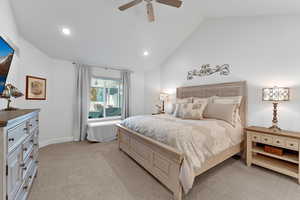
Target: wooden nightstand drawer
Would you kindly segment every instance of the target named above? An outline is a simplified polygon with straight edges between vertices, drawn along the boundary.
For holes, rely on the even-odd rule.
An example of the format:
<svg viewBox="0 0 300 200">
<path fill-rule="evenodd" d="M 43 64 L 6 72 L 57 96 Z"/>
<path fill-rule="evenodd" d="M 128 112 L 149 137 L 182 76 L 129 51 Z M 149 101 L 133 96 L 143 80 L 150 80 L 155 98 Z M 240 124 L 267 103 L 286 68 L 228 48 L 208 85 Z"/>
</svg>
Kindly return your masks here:
<svg viewBox="0 0 300 200">
<path fill-rule="evenodd" d="M 292 140 L 288 139 L 287 141 L 286 139 L 286 148 L 294 150 L 299 151 L 299 144 L 297 140 Z"/>
<path fill-rule="evenodd" d="M 272 146 L 273 142 L 273 137 L 269 135 L 264 135 L 264 133 L 261 137 L 261 142 L 265 144 L 271 144 Z"/>
<path fill-rule="evenodd" d="M 286 146 L 286 142 L 284 138 L 278 137 L 274 137 L 273 140 L 273 144 L 274 146 L 285 147 Z"/>
<path fill-rule="evenodd" d="M 252 138 L 251 136 L 253 142 L 260 142 L 261 138 L 260 135 L 254 133 L 250 133 L 252 134 Z"/>
</svg>

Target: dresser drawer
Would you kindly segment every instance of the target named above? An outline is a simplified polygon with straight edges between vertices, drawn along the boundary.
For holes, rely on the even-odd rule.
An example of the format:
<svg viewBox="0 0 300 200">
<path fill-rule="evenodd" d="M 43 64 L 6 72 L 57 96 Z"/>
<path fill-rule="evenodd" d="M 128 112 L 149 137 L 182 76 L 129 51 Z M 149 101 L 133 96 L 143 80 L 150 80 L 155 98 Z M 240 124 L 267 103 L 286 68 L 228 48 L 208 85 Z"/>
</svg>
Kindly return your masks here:
<svg viewBox="0 0 300 200">
<path fill-rule="evenodd" d="M 38 117 L 39 116 L 35 116 L 31 118 L 30 118 L 27 123 L 28 123 L 28 127 L 29 131 L 33 131 L 38 125 L 38 120 L 39 122 Z"/>
<path fill-rule="evenodd" d="M 279 137 L 274 137 L 273 140 L 273 144 L 274 146 L 285 147 L 286 146 L 286 142 L 285 138 Z"/>
<path fill-rule="evenodd" d="M 297 140 L 287 139 L 286 142 L 286 148 L 297 151 L 299 151 L 299 142 Z"/>
<path fill-rule="evenodd" d="M 34 135 L 32 135 L 26 139 L 23 143 L 22 150 L 23 148 L 23 158 L 26 159 L 31 151 L 33 150 L 34 139 Z"/>
<path fill-rule="evenodd" d="M 269 135 L 262 135 L 261 138 L 261 143 L 267 144 L 271 144 L 272 146 L 273 142 L 273 137 Z"/>
<path fill-rule="evenodd" d="M 30 153 L 30 156 L 23 162 L 21 166 L 23 171 L 23 178 L 24 180 L 26 176 L 27 178 L 30 168 L 35 164 L 34 161 L 34 153 L 33 149 Z"/>
<path fill-rule="evenodd" d="M 24 183 L 20 188 L 16 197 L 15 200 L 26 200 L 27 195 L 28 191 L 28 187 L 26 182 L 24 182 Z"/>
<path fill-rule="evenodd" d="M 251 137 L 253 142 L 260 142 L 261 140 L 261 136 L 260 135 L 255 133 L 251 133 Z"/>
<path fill-rule="evenodd" d="M 10 152 L 16 145 L 18 145 L 23 142 L 23 141 L 28 135 L 27 131 L 26 122 L 24 122 L 8 130 L 7 137 L 8 135 L 7 141 L 8 139 L 8 148 Z"/>
</svg>

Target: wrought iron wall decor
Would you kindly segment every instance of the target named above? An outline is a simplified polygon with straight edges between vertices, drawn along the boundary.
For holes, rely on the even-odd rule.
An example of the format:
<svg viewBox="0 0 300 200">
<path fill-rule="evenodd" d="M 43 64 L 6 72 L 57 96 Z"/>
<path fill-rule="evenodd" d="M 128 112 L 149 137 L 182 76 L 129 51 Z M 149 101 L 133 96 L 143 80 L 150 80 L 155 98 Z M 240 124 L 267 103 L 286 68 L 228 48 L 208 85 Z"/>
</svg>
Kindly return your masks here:
<svg viewBox="0 0 300 200">
<path fill-rule="evenodd" d="M 203 64 L 199 70 L 196 69 L 188 72 L 187 79 L 187 80 L 191 80 L 192 79 L 196 76 L 200 76 L 200 77 L 204 76 L 208 76 L 213 74 L 218 73 L 221 75 L 222 75 L 226 76 L 230 74 L 230 66 L 229 64 L 217 65 L 214 67 L 209 64 Z"/>
</svg>

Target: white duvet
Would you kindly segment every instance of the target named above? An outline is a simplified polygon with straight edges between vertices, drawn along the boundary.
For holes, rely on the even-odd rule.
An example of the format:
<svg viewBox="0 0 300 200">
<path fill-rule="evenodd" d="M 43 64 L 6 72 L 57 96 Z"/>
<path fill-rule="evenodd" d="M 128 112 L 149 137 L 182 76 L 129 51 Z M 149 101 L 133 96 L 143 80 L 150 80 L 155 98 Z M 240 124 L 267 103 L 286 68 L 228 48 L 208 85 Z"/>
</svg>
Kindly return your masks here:
<svg viewBox="0 0 300 200">
<path fill-rule="evenodd" d="M 167 115 L 145 115 L 141 116 L 136 116 L 125 119 L 121 123 L 122 125 L 143 135 L 173 147 L 184 154 L 184 159 L 181 168 L 180 177 L 179 177 L 185 193 L 187 193 L 192 187 L 196 173 L 202 166 L 204 162 L 212 156 L 217 154 L 232 146 L 233 146 L 241 142 L 243 137 L 241 124 L 238 124 L 234 127 L 225 121 L 212 119 L 196 120 L 186 120 Z"/>
</svg>

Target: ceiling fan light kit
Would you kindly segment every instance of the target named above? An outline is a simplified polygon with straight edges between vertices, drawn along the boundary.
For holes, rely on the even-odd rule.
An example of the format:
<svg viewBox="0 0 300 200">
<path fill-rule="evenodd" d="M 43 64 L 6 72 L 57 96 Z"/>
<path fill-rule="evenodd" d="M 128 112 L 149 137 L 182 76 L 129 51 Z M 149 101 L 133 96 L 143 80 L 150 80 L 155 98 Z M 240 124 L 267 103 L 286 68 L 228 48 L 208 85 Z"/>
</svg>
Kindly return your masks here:
<svg viewBox="0 0 300 200">
<path fill-rule="evenodd" d="M 148 19 L 149 22 L 154 22 L 155 20 L 154 11 L 152 1 L 155 1 L 153 0 L 144 0 L 146 2 L 146 6 Z M 154 0 L 158 3 L 164 4 L 170 6 L 178 8 L 182 6 L 182 1 L 176 0 Z M 135 0 L 134 0 L 130 2 L 119 7 L 119 10 L 122 11 L 127 10 L 127 9 L 139 4 L 143 2 L 143 0 Z"/>
</svg>

